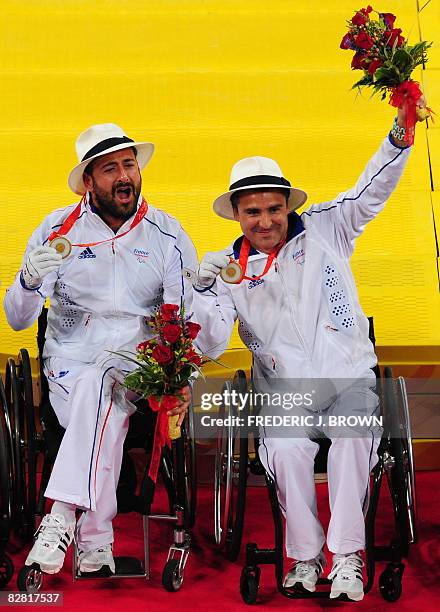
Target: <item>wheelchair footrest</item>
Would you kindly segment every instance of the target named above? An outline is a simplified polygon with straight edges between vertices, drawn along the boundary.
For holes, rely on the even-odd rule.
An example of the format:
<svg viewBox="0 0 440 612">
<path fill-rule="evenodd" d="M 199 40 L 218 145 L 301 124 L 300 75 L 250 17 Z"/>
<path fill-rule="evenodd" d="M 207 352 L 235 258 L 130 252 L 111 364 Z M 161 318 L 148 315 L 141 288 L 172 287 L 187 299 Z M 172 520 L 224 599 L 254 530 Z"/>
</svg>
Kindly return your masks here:
<svg viewBox="0 0 440 612">
<path fill-rule="evenodd" d="M 122 574 L 127 575 L 134 575 L 143 574 L 144 570 L 142 562 L 138 559 L 132 557 L 122 556 L 120 557 L 115 557 L 115 572 L 117 576 Z"/>
<path fill-rule="evenodd" d="M 145 571 L 142 562 L 136 558 L 126 556 L 114 557 L 115 565 L 115 574 L 112 574 L 109 567 L 105 566 L 98 571 L 94 572 L 85 572 L 77 575 L 77 579 L 81 580 L 84 579 L 109 578 L 118 577 L 124 577 L 145 576 Z"/>
</svg>

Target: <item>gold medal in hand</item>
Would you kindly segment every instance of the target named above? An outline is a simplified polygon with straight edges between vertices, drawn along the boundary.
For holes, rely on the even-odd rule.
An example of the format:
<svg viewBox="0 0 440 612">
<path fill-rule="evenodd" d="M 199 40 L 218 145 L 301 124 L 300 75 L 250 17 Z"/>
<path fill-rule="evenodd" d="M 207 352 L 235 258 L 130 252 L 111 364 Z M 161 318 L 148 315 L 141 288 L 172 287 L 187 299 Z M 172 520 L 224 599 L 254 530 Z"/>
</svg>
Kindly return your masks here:
<svg viewBox="0 0 440 612">
<path fill-rule="evenodd" d="M 231 284 L 235 284 L 239 283 L 242 279 L 244 274 L 243 270 L 240 264 L 236 260 L 231 259 L 231 260 L 227 266 L 221 269 L 220 276 L 224 282 Z"/>
<path fill-rule="evenodd" d="M 63 236 L 57 236 L 49 242 L 49 246 L 55 249 L 58 254 L 60 254 L 63 259 L 67 258 L 70 253 L 72 249 L 72 246 L 69 240 Z"/>
</svg>

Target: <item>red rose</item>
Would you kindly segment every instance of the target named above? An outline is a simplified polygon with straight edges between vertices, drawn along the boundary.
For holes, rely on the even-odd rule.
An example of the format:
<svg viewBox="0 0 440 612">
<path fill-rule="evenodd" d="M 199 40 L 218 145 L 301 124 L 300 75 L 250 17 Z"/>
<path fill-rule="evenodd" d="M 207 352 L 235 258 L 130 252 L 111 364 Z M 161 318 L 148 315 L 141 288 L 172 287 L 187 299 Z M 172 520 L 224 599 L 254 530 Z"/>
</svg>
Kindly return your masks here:
<svg viewBox="0 0 440 612">
<path fill-rule="evenodd" d="M 357 47 L 361 49 L 368 50 L 374 45 L 374 41 L 373 40 L 366 32 L 362 31 L 357 35 L 357 36 L 354 41 L 354 42 Z"/>
<path fill-rule="evenodd" d="M 360 9 L 351 20 L 353 24 L 357 26 L 361 26 L 365 24 L 369 21 L 369 13 L 371 13 L 373 9 L 369 4 L 366 9 Z"/>
<path fill-rule="evenodd" d="M 395 29 L 393 29 L 389 32 L 387 32 L 384 34 L 386 42 L 387 47 L 393 47 L 396 40 L 397 40 L 396 48 L 397 47 L 399 47 L 404 43 L 405 39 L 401 34 L 402 30 L 399 28 Z"/>
<path fill-rule="evenodd" d="M 190 349 L 185 355 L 185 356 L 188 360 L 190 363 L 194 363 L 195 365 L 200 366 L 202 365 L 202 358 L 192 349 Z"/>
<path fill-rule="evenodd" d="M 160 309 L 161 314 L 164 321 L 173 321 L 177 319 L 178 312 L 179 310 L 179 306 L 172 304 L 163 304 Z"/>
<path fill-rule="evenodd" d="M 388 13 L 380 13 L 380 17 L 382 18 L 387 29 L 392 29 L 396 18 L 394 14 Z"/>
<path fill-rule="evenodd" d="M 368 71 L 372 76 L 378 68 L 383 65 L 383 61 L 379 59 L 376 59 L 372 60 L 368 67 Z"/>
<path fill-rule="evenodd" d="M 158 344 L 152 351 L 152 357 L 156 360 L 158 364 L 162 365 L 166 365 L 172 362 L 174 357 L 173 352 L 169 346 Z"/>
<path fill-rule="evenodd" d="M 346 34 L 343 38 L 340 44 L 340 48 L 343 49 L 351 49 L 353 45 L 353 42 L 349 34 Z"/>
<path fill-rule="evenodd" d="M 168 323 L 163 327 L 162 334 L 164 340 L 168 342 L 173 343 L 177 341 L 180 337 L 182 331 L 180 325 L 172 324 Z"/>
<path fill-rule="evenodd" d="M 353 25 L 357 26 L 361 26 L 365 24 L 366 23 L 368 18 L 360 12 L 357 12 L 351 21 Z"/>
<path fill-rule="evenodd" d="M 357 52 L 354 56 L 351 63 L 351 67 L 353 70 L 358 69 L 362 69 L 367 68 L 366 57 L 365 53 Z"/>
<path fill-rule="evenodd" d="M 194 323 L 190 321 L 186 323 L 186 332 L 188 337 L 192 339 L 196 338 L 201 328 L 200 324 Z"/>
</svg>

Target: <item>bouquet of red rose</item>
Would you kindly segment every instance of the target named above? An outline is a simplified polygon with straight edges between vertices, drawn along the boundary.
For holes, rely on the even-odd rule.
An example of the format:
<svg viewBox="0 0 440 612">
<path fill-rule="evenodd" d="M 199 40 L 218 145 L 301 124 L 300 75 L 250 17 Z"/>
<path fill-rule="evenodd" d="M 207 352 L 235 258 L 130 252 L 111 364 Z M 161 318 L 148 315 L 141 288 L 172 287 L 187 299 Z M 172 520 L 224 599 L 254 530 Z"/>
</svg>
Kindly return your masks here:
<svg viewBox="0 0 440 612">
<path fill-rule="evenodd" d="M 149 317 L 147 321 L 154 334 L 153 338 L 139 344 L 135 353 L 123 351 L 115 353 L 139 366 L 124 378 L 124 386 L 134 391 L 141 397 L 147 399 L 152 410 L 158 412 L 149 475 L 155 483 L 162 449 L 165 444 L 170 445 L 170 425 L 177 421 L 178 417 L 168 417 L 167 412 L 176 407 L 183 398 L 182 391 L 195 377 L 196 372 L 201 372 L 202 358 L 195 350 L 193 343 L 201 327 L 184 316 L 183 308 L 173 304 L 164 304 L 154 316 Z"/>
<path fill-rule="evenodd" d="M 350 67 L 355 70 L 364 70 L 364 76 L 354 84 L 353 88 L 371 87 L 374 93 L 380 93 L 383 100 L 390 91 L 390 104 L 398 108 L 404 108 L 406 112 L 406 141 L 412 145 L 414 138 L 414 128 L 416 121 L 425 119 L 431 115 L 431 109 L 418 107 L 417 103 L 422 96 L 419 83 L 411 79 L 411 74 L 416 67 L 427 62 L 427 51 L 432 44 L 425 41 L 420 42 L 410 47 L 402 35 L 402 29 L 394 27 L 396 17 L 390 13 L 381 13 L 374 11 L 370 5 L 365 8 L 358 10 L 348 23 L 348 33 L 342 38 L 340 48 L 356 51 Z M 371 17 L 373 13 L 378 16 L 375 20 Z"/>
</svg>

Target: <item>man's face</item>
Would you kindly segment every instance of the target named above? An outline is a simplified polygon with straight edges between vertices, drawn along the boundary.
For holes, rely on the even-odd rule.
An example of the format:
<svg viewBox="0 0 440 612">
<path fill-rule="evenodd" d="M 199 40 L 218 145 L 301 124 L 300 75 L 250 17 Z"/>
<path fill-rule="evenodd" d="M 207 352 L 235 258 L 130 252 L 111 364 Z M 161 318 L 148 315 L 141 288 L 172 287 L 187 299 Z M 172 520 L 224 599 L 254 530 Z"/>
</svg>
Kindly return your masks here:
<svg viewBox="0 0 440 612">
<path fill-rule="evenodd" d="M 252 192 L 242 195 L 239 200 L 237 210 L 234 210 L 234 219 L 240 223 L 243 233 L 255 249 L 261 252 L 269 253 L 286 237 L 288 226 L 288 208 L 285 195 L 276 191 L 265 191 L 263 192 Z"/>
<path fill-rule="evenodd" d="M 115 219 L 126 220 L 134 214 L 141 189 L 141 177 L 135 154 L 132 148 L 128 148 L 101 156 L 94 160 L 90 176 L 85 173 L 83 179 L 87 190 L 91 193 L 93 203 L 99 210 Z"/>
</svg>

